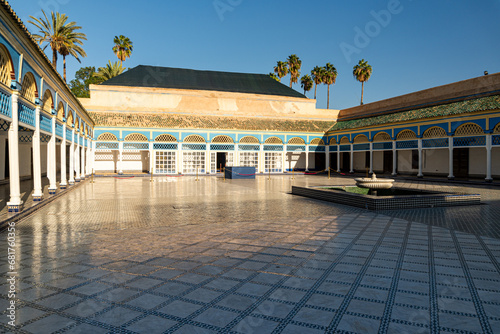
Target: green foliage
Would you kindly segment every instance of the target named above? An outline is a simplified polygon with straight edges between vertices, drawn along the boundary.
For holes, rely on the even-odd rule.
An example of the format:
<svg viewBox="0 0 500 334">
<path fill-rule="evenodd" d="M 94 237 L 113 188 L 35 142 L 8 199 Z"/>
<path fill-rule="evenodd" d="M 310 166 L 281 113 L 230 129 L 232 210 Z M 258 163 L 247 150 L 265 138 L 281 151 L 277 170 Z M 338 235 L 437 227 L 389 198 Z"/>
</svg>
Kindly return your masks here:
<svg viewBox="0 0 500 334">
<path fill-rule="evenodd" d="M 307 75 L 302 76 L 301 81 L 301 86 L 304 90 L 304 95 L 306 95 L 306 92 L 310 91 L 312 89 L 313 85 L 313 81 L 311 77 L 312 76 L 305 74 Z"/>
<path fill-rule="evenodd" d="M 280 82 L 280 78 L 274 73 L 270 72 L 272 73 L 269 73 L 269 76 L 273 79 L 274 79 L 279 82 Z"/>
<path fill-rule="evenodd" d="M 353 67 L 353 75 L 356 80 L 362 83 L 361 98 L 361 105 L 363 105 L 364 86 L 364 82 L 368 81 L 371 76 L 372 72 L 372 67 L 363 59 L 358 62 L 358 64 Z"/>
<path fill-rule="evenodd" d="M 121 74 L 126 70 L 122 65 L 121 63 L 117 62 L 112 63 L 111 61 L 108 61 L 108 63 L 105 67 L 101 67 L 99 68 L 97 73 L 94 74 L 95 77 L 99 79 L 103 82 L 117 76 Z"/>
<path fill-rule="evenodd" d="M 289 71 L 288 68 L 288 64 L 285 62 L 281 61 L 277 61 L 277 65 L 274 67 L 274 71 L 278 78 L 279 78 L 280 83 L 282 78 L 287 75 Z"/>
<path fill-rule="evenodd" d="M 98 84 L 104 81 L 103 80 L 95 76 L 96 71 L 94 66 L 90 66 L 88 67 L 83 67 L 78 70 L 75 75 L 75 79 L 70 82 L 69 86 L 72 92 L 76 97 L 83 98 L 90 98 L 89 84 Z"/>
<path fill-rule="evenodd" d="M 120 61 L 121 63 L 131 56 L 131 54 L 133 50 L 133 42 L 127 37 L 123 35 L 119 35 L 121 36 L 115 36 L 114 41 L 115 46 L 113 47 L 113 51 Z"/>
<path fill-rule="evenodd" d="M 302 62 L 297 55 L 293 54 L 287 58 L 288 66 L 288 70 L 290 74 L 290 88 L 292 88 L 292 84 L 298 82 L 298 79 L 300 75 L 300 71 Z"/>
</svg>

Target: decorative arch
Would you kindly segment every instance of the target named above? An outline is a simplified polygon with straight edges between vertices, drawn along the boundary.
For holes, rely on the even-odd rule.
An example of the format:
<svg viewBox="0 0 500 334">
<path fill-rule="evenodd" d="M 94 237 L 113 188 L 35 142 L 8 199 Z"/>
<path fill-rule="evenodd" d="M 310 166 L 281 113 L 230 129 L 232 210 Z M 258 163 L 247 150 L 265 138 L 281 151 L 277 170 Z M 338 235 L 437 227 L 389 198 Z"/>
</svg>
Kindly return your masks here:
<svg viewBox="0 0 500 334">
<path fill-rule="evenodd" d="M 158 135 L 155 139 L 155 142 L 177 142 L 177 140 L 173 135 L 167 134 L 160 134 L 162 135 Z"/>
<path fill-rule="evenodd" d="M 265 144 L 283 144 L 283 142 L 280 138 L 276 137 L 270 137 L 265 140 Z"/>
<path fill-rule="evenodd" d="M 467 123 L 460 125 L 455 132 L 454 136 L 468 136 L 483 135 L 484 133 L 483 129 L 477 124 L 473 123 Z"/>
<path fill-rule="evenodd" d="M 50 90 L 47 89 L 44 94 L 42 102 L 42 110 L 43 110 L 48 113 L 51 114 L 53 108 L 54 108 L 52 95 L 50 91 Z"/>
<path fill-rule="evenodd" d="M 252 136 L 244 136 L 246 137 L 242 137 L 239 141 L 240 144 L 258 144 L 260 143 L 258 139 L 256 137 Z"/>
<path fill-rule="evenodd" d="M 330 145 L 337 145 L 337 141 L 336 138 L 331 138 L 329 144 Z"/>
<path fill-rule="evenodd" d="M 102 133 L 97 137 L 97 141 L 104 141 L 108 142 L 113 141 L 118 141 L 117 137 L 114 134 L 110 133 Z"/>
<path fill-rule="evenodd" d="M 498 123 L 495 127 L 493 131 L 494 134 L 500 134 L 500 123 Z"/>
<path fill-rule="evenodd" d="M 305 140 L 299 137 L 294 137 L 290 139 L 289 139 L 287 144 L 296 145 L 305 145 Z"/>
<path fill-rule="evenodd" d="M 438 138 L 447 137 L 446 131 L 442 128 L 437 126 L 435 126 L 426 130 L 423 134 L 423 138 Z"/>
<path fill-rule="evenodd" d="M 390 141 L 392 140 L 390 135 L 388 133 L 384 132 L 378 132 L 373 139 L 373 142 L 385 142 Z"/>
<path fill-rule="evenodd" d="M 80 132 L 83 136 L 85 132 L 85 125 L 82 121 L 81 123 L 80 128 Z"/>
<path fill-rule="evenodd" d="M 68 113 L 67 119 L 66 122 L 67 126 L 72 127 L 73 127 L 73 114 L 71 110 Z"/>
<path fill-rule="evenodd" d="M 27 100 L 33 103 L 35 103 L 35 101 L 38 96 L 38 92 L 34 75 L 30 72 L 27 72 L 24 76 L 22 83 L 20 95 Z"/>
<path fill-rule="evenodd" d="M 347 136 L 343 136 L 340 141 L 340 144 L 350 144 L 349 138 Z"/>
<path fill-rule="evenodd" d="M 311 140 L 310 145 L 325 145 L 324 141 L 322 139 L 318 138 L 315 138 Z"/>
<path fill-rule="evenodd" d="M 80 118 L 76 117 L 74 124 L 75 131 L 78 132 L 79 130 L 79 119 Z"/>
<path fill-rule="evenodd" d="M 396 140 L 413 140 L 417 139 L 416 133 L 414 131 L 406 129 L 398 133 Z"/>
<path fill-rule="evenodd" d="M 5 47 L 4 45 L 0 44 L 0 82 L 10 88 L 12 79 L 13 80 L 15 80 L 15 74 L 13 64 L 10 55 L 8 51 Z"/>
<path fill-rule="evenodd" d="M 193 134 L 188 136 L 184 139 L 184 142 L 189 143 L 204 143 L 206 142 L 204 138 L 202 136 Z"/>
<path fill-rule="evenodd" d="M 363 134 L 360 134 L 358 135 L 354 138 L 353 143 L 359 144 L 364 143 L 368 143 L 369 141 L 367 136 Z"/>
<path fill-rule="evenodd" d="M 134 133 L 127 135 L 124 139 L 124 141 L 133 142 L 147 142 L 148 140 L 148 139 L 145 135 L 138 133 Z"/>
<path fill-rule="evenodd" d="M 212 143 L 219 143 L 221 144 L 234 143 L 233 139 L 230 137 L 226 135 L 218 135 L 212 139 Z"/>
<path fill-rule="evenodd" d="M 59 102 L 57 110 L 57 119 L 61 121 L 63 121 L 65 112 L 64 111 L 64 106 L 62 102 Z"/>
</svg>

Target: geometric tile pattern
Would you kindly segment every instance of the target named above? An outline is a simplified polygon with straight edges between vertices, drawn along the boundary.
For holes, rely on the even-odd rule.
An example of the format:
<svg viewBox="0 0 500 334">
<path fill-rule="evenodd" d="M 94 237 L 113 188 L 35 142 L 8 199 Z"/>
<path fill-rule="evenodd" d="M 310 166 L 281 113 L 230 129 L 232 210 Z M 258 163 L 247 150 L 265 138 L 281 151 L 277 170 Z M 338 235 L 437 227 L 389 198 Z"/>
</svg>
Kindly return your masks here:
<svg viewBox="0 0 500 334">
<path fill-rule="evenodd" d="M 275 176 L 268 182 L 267 176 L 249 180 L 224 180 L 217 178 L 157 178 L 153 183 L 147 178 L 120 179 L 98 177 L 93 184 L 85 183 L 18 223 L 18 327 L 14 330 L 1 321 L 0 328 L 17 333 L 35 332 L 126 333 L 366 333 L 370 332 L 393 333 L 494 333 L 500 326 L 500 233 L 498 221 L 500 192 L 499 187 L 463 187 L 459 185 L 400 181 L 405 187 L 450 189 L 456 188 L 473 193 L 480 192 L 485 205 L 459 208 L 387 211 L 374 213 L 365 210 L 292 196 L 288 194 L 292 182 L 298 185 L 353 184 L 350 178 L 303 177 Z M 0 292 L 0 304 L 4 313 L 7 297 L 4 288 Z M 0 251 L 6 251 L 6 237 L 0 239 Z M 2 278 L 7 270 L 3 257 L 0 262 Z M 460 225 L 470 225 L 472 233 L 466 232 Z M 454 222 L 458 225 L 439 226 Z"/>
</svg>

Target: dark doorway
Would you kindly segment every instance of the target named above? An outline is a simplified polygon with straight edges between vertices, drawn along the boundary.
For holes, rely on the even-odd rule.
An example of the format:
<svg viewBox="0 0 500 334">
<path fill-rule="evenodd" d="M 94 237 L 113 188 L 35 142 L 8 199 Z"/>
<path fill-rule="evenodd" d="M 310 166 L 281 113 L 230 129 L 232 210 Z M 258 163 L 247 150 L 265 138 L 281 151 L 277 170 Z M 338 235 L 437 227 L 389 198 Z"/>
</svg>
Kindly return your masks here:
<svg viewBox="0 0 500 334">
<path fill-rule="evenodd" d="M 383 172 L 386 173 L 392 173 L 393 161 L 393 151 L 384 151 L 383 154 Z"/>
<path fill-rule="evenodd" d="M 331 169 L 336 171 L 338 169 L 337 162 L 337 154 L 339 153 L 330 153 L 330 167 Z"/>
<path fill-rule="evenodd" d="M 70 146 L 67 145 L 66 148 L 66 171 L 69 178 L 70 169 L 69 171 L 70 163 Z"/>
<path fill-rule="evenodd" d="M 457 148 L 453 149 L 453 174 L 455 177 L 462 178 L 467 178 L 469 173 L 469 148 Z"/>
<path fill-rule="evenodd" d="M 369 170 L 370 166 L 370 151 L 366 151 L 365 154 L 365 168 L 368 168 Z"/>
<path fill-rule="evenodd" d="M 217 164 L 216 167 L 218 171 L 218 172 L 222 172 L 226 165 L 226 153 L 224 152 L 217 152 L 216 163 Z"/>
<path fill-rule="evenodd" d="M 6 179 L 9 178 L 10 174 L 9 157 L 9 143 L 7 138 L 5 141 L 5 170 L 5 177 Z"/>
<path fill-rule="evenodd" d="M 321 153 L 314 153 L 315 157 L 315 170 L 317 171 L 321 171 L 326 169 L 326 158 L 325 154 Z"/>
<path fill-rule="evenodd" d="M 348 152 L 342 152 L 342 166 L 341 171 L 344 172 L 349 172 L 350 170 L 350 153 Z"/>
</svg>

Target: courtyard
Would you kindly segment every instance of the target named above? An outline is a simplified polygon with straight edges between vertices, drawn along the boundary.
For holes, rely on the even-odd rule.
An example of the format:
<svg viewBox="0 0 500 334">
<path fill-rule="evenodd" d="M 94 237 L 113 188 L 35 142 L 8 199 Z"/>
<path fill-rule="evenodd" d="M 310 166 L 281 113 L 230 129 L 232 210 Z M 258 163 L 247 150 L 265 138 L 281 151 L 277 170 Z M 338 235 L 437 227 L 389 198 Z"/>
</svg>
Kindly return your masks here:
<svg viewBox="0 0 500 334">
<path fill-rule="evenodd" d="M 157 177 L 153 183 L 146 177 L 125 178 L 99 177 L 91 184 L 88 179 L 74 189 L 17 223 L 17 297 L 16 330 L 9 325 L 5 310 L 0 321 L 1 332 L 24 333 L 360 333 L 495 333 L 500 332 L 500 187 L 399 180 L 396 185 L 417 188 L 438 188 L 457 192 L 480 193 L 484 204 L 479 206 L 386 211 L 376 212 L 289 195 L 291 185 L 349 185 L 354 181 L 347 177 L 303 176 L 276 175 L 271 177 L 259 176 L 254 180 L 225 180 L 212 177 Z M 2 310 L 7 309 L 7 260 L 2 256 L 0 269 L 4 278 L 0 302 Z M 0 243 L 2 254 L 7 254 L 7 232 L 3 231 Z"/>
</svg>

